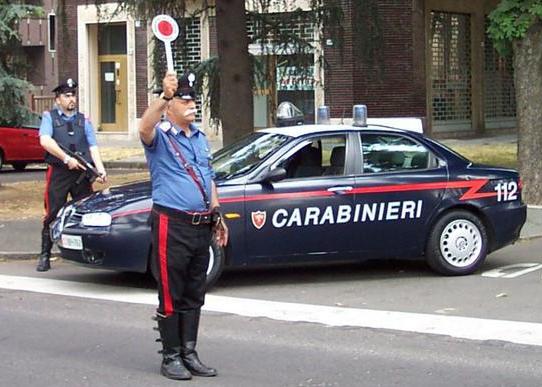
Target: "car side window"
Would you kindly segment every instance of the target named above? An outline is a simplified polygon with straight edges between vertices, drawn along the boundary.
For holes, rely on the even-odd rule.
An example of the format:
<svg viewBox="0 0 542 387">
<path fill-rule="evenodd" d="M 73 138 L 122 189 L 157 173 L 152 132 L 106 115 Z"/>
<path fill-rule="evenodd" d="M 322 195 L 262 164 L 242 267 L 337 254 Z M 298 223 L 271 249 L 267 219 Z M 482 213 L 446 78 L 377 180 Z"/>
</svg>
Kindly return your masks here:
<svg viewBox="0 0 542 387">
<path fill-rule="evenodd" d="M 287 171 L 287 178 L 303 178 L 323 176 L 327 176 L 344 175 L 345 168 L 346 144 L 346 138 L 343 134 L 338 136 L 325 136 L 313 138 L 293 154 L 289 156 L 278 165 L 282 167 Z"/>
<path fill-rule="evenodd" d="M 415 170 L 426 169 L 434 166 L 435 162 L 429 151 L 422 145 L 406 137 L 400 135 L 386 134 L 372 134 L 362 134 L 363 173 L 373 173 L 408 170 Z"/>
</svg>

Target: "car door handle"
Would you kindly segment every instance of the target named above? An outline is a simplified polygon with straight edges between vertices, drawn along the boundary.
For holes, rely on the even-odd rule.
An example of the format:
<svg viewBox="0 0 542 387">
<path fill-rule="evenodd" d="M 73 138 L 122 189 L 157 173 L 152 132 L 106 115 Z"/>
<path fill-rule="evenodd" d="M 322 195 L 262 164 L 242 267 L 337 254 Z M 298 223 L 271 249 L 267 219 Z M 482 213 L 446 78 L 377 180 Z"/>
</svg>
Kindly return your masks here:
<svg viewBox="0 0 542 387">
<path fill-rule="evenodd" d="M 338 186 L 334 187 L 331 187 L 326 190 L 337 194 L 341 194 L 345 192 L 351 191 L 354 188 L 351 186 Z"/>
</svg>

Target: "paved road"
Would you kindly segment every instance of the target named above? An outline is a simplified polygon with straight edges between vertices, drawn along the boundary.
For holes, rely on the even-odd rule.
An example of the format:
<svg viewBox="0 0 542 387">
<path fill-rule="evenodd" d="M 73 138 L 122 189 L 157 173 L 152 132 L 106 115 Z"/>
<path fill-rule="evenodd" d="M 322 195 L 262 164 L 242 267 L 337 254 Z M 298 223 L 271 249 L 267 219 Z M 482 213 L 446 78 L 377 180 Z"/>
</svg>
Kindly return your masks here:
<svg viewBox="0 0 542 387">
<path fill-rule="evenodd" d="M 226 273 L 209 295 L 207 303 L 211 310 L 236 300 L 248 305 L 245 311 L 226 313 L 204 312 L 200 345 L 202 357 L 220 370 L 220 378 L 213 380 L 196 378 L 194 385 L 251 386 L 539 386 L 542 375 L 542 345 L 523 345 L 501 340 L 468 340 L 457 336 L 428 334 L 401 325 L 402 312 L 424 324 L 427 318 L 440 317 L 444 323 L 463 316 L 468 318 L 463 329 L 483 336 L 487 324 L 508 322 L 512 330 L 529 323 L 538 330 L 542 325 L 542 302 L 539 297 L 542 269 L 523 273 L 517 269 L 502 270 L 500 274 L 514 278 L 487 277 L 482 274 L 505 265 L 524 263 L 542 263 L 542 240 L 538 239 L 512 246 L 492 255 L 481 273 L 460 278 L 440 277 L 433 274 L 421 263 L 384 261 L 357 265 L 251 271 Z M 174 383 L 158 376 L 159 359 L 150 320 L 154 307 L 153 281 L 144 276 L 87 269 L 57 260 L 49 273 L 35 273 L 33 261 L 0 261 L 0 277 L 20 279 L 24 275 L 34 287 L 34 292 L 0 288 L 0 358 L 0 373 L 6 386 L 27 386 L 39 383 L 45 386 L 160 386 Z M 287 311 L 269 318 L 247 316 L 261 300 L 294 306 L 301 313 L 306 307 L 329 308 L 336 312 L 349 308 L 360 311 L 386 311 L 389 320 L 397 320 L 398 329 L 368 328 L 347 320 L 337 324 L 308 323 L 310 315 L 293 320 Z M 150 302 L 115 302 L 127 289 L 146 295 Z M 75 297 L 65 295 L 80 288 L 82 283 L 86 289 Z M 65 293 L 59 292 L 54 285 L 62 286 Z M 540 341 L 541 335 L 529 339 Z"/>
<path fill-rule="evenodd" d="M 44 164 L 30 164 L 24 171 L 20 172 L 16 171 L 10 166 L 4 166 L 0 171 L 0 183 L 10 183 L 26 181 L 40 181 L 44 180 L 46 168 Z"/>
<path fill-rule="evenodd" d="M 196 378 L 190 385 L 205 386 L 501 386 L 539 386 L 542 375 L 541 348 L 492 342 L 466 341 L 437 336 L 410 334 L 368 329 L 334 328 L 313 324 L 256 319 L 223 314 L 205 313 L 202 321 L 199 349 L 204 360 L 219 369 L 220 375 L 215 379 Z M 167 386 L 175 383 L 158 376 L 159 358 L 149 317 L 154 309 L 146 306 L 54 296 L 32 293 L 3 291 L 0 307 L 2 326 L 0 353 L 0 370 L 3 385 L 12 387 L 43 386 Z"/>
</svg>

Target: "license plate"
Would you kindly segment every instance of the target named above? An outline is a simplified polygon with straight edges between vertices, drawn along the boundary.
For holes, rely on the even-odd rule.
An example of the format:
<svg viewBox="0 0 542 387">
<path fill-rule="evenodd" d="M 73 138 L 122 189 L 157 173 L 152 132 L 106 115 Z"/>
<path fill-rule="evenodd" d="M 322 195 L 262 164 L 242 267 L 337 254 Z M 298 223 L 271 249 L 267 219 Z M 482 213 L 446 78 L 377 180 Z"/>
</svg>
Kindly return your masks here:
<svg viewBox="0 0 542 387">
<path fill-rule="evenodd" d="M 61 238 L 62 246 L 63 247 L 67 249 L 79 250 L 83 250 L 82 238 L 81 236 L 73 235 L 69 235 L 63 234 Z"/>
</svg>

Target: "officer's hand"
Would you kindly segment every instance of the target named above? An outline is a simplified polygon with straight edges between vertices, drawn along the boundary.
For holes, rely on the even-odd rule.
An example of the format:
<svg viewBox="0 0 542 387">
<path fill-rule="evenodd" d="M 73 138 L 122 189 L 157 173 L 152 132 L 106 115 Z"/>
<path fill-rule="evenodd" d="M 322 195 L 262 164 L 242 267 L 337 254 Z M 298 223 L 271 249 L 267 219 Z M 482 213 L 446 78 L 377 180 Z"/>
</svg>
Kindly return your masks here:
<svg viewBox="0 0 542 387">
<path fill-rule="evenodd" d="M 163 79 L 163 89 L 164 97 L 169 98 L 173 97 L 174 93 L 177 91 L 178 83 L 177 77 L 176 73 L 172 71 L 168 71 Z"/>
<path fill-rule="evenodd" d="M 102 171 L 98 171 L 99 175 L 96 179 L 97 182 L 101 184 L 105 184 L 107 181 L 107 175 L 105 171 L 106 170 L 100 170 Z"/>
<path fill-rule="evenodd" d="M 229 234 L 229 230 L 226 224 L 222 218 L 221 218 L 217 225 L 215 227 L 215 236 L 218 246 L 222 247 L 227 245 Z"/>
<path fill-rule="evenodd" d="M 68 169 L 72 170 L 77 169 L 83 170 L 87 169 L 74 158 L 72 158 L 74 157 L 70 158 L 67 164 L 68 168 Z"/>
</svg>

